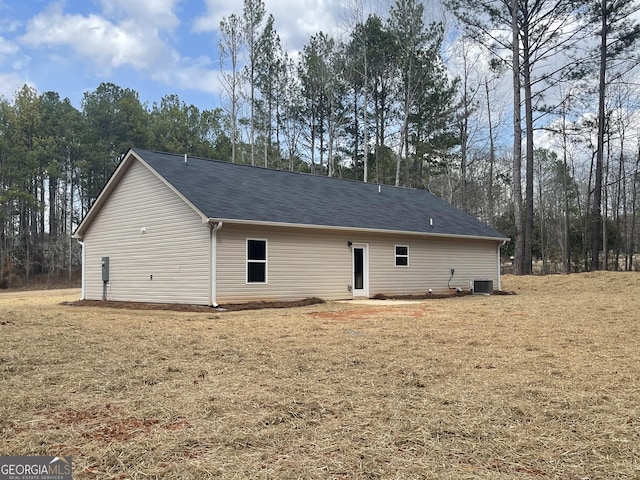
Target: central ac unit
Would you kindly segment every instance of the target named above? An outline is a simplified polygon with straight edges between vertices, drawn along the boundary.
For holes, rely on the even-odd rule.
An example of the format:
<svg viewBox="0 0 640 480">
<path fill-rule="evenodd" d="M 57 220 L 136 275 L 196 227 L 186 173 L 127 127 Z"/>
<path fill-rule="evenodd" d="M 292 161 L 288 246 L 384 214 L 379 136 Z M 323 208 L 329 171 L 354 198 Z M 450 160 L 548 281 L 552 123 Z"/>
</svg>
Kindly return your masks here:
<svg viewBox="0 0 640 480">
<path fill-rule="evenodd" d="M 473 280 L 473 294 L 493 294 L 493 280 Z"/>
</svg>

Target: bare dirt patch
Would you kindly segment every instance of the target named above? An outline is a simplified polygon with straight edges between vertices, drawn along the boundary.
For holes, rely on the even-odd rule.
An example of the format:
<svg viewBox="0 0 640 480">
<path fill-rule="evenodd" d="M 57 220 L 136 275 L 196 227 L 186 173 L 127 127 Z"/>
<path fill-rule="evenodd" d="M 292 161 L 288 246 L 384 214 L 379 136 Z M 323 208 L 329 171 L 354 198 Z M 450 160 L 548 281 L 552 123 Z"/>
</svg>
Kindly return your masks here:
<svg viewBox="0 0 640 480">
<path fill-rule="evenodd" d="M 282 308 L 290 308 L 321 304 L 325 302 L 322 299 L 315 297 L 292 301 L 272 301 L 250 302 L 239 304 L 223 304 L 216 307 L 196 305 L 179 304 L 150 303 L 115 301 L 86 300 L 66 301 L 61 304 L 72 306 L 114 308 L 134 310 L 163 310 L 189 312 L 211 312 L 255 310 L 263 309 Z"/>
<path fill-rule="evenodd" d="M 416 479 L 628 479 L 640 477 L 640 379 L 639 322 L 636 303 L 640 295 L 640 274 L 602 272 L 565 276 L 504 278 L 503 287 L 517 296 L 469 296 L 408 304 L 363 305 L 331 302 L 303 307 L 229 312 L 105 309 L 82 306 L 71 308 L 59 303 L 77 299 L 78 291 L 0 294 L 0 390 L 0 452 L 6 455 L 73 455 L 75 479 L 201 479 L 205 478 Z"/>
<path fill-rule="evenodd" d="M 410 307 L 394 305 L 392 303 L 388 305 L 379 307 L 357 308 L 355 309 L 351 308 L 343 310 L 319 312 L 313 312 L 309 314 L 315 318 L 320 318 L 338 320 L 362 319 L 373 318 L 374 316 L 389 315 L 402 315 L 408 317 L 422 317 L 426 314 L 428 307 L 422 304 L 415 305 Z"/>
<path fill-rule="evenodd" d="M 65 301 L 60 303 L 64 305 L 82 307 L 96 307 L 135 310 L 164 310 L 180 312 L 200 312 L 205 313 L 209 312 L 244 311 L 251 310 L 293 308 L 326 303 L 322 298 L 312 297 L 299 300 L 287 301 L 271 301 L 249 302 L 237 304 L 222 304 L 215 307 L 198 305 L 180 304 L 150 303 L 117 301 L 83 300 Z M 373 300 L 410 301 L 444 299 L 472 295 L 471 291 L 455 291 L 440 293 L 427 293 L 419 295 L 387 295 L 379 294 L 375 296 Z M 516 293 L 514 292 L 495 290 L 494 295 L 511 295 Z"/>
</svg>

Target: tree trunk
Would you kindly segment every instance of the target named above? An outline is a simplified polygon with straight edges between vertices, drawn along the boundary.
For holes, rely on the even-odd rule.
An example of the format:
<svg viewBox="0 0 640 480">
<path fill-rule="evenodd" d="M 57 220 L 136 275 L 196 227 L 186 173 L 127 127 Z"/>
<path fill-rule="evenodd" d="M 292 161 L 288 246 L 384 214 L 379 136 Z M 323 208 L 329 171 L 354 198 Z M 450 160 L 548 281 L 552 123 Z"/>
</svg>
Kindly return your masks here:
<svg viewBox="0 0 640 480">
<path fill-rule="evenodd" d="M 523 68 L 525 100 L 525 120 L 526 142 L 525 205 L 525 216 L 523 255 L 523 274 L 532 274 L 532 251 L 534 208 L 534 188 L 533 184 L 534 174 L 534 143 L 533 132 L 534 134 L 532 95 L 529 35 L 528 24 L 523 32 Z"/>
<path fill-rule="evenodd" d="M 55 238 L 58 233 L 58 209 L 56 208 L 57 200 L 58 178 L 52 175 L 49 175 L 48 188 L 49 218 L 49 238 Z"/>
<path fill-rule="evenodd" d="M 540 157 L 538 164 L 538 196 L 540 239 L 540 249 L 542 260 L 542 275 L 548 275 L 548 260 L 547 243 L 545 238 L 547 234 L 546 232 L 545 225 L 546 221 L 544 203 L 542 175 L 543 167 L 543 159 Z"/>
<path fill-rule="evenodd" d="M 313 174 L 315 173 L 315 148 L 316 138 L 315 140 L 316 134 L 316 121 L 314 113 L 311 117 L 311 127 L 310 134 L 311 138 L 311 142 L 310 148 L 311 146 L 310 157 L 311 162 L 310 169 L 310 173 Z"/>
<path fill-rule="evenodd" d="M 563 105 L 562 112 L 562 131 L 563 153 L 563 164 L 564 170 L 563 174 L 564 178 L 563 185 L 564 215 L 564 240 L 563 257 L 564 273 L 571 273 L 571 253 L 570 230 L 569 192 L 569 183 L 570 177 L 569 173 L 567 156 L 568 146 L 566 128 L 566 111 Z"/>
<path fill-rule="evenodd" d="M 253 60 L 250 66 L 250 155 L 251 165 L 255 167 L 255 82 L 254 65 Z"/>
<path fill-rule="evenodd" d="M 520 85 L 520 60 L 518 16 L 518 0 L 512 0 L 512 39 L 513 61 L 513 136 L 513 189 L 514 215 L 516 234 L 514 249 L 513 273 L 519 275 L 524 274 L 524 265 L 523 261 L 524 247 L 524 236 L 522 216 L 522 196 L 521 173 L 522 152 L 521 135 L 521 113 L 520 106 L 521 102 Z"/>
<path fill-rule="evenodd" d="M 73 219 L 74 197 L 74 184 L 73 180 L 75 167 L 70 157 L 69 153 L 67 153 L 68 157 L 68 185 L 69 197 L 66 214 L 68 218 L 68 226 L 67 233 L 69 241 L 68 246 L 68 279 L 71 283 L 72 275 L 72 250 Z"/>
<path fill-rule="evenodd" d="M 358 132 L 359 128 L 358 115 L 358 93 L 356 88 L 354 88 L 353 103 L 354 127 L 354 140 L 353 159 L 352 159 L 356 180 L 358 180 L 358 165 L 359 143 L 359 137 Z"/>
<path fill-rule="evenodd" d="M 367 46 L 365 44 L 364 67 L 364 74 L 363 117 L 363 181 L 368 183 L 368 149 L 369 145 L 368 124 L 368 55 L 366 50 Z M 357 129 L 356 131 L 356 137 L 357 135 Z"/>
<path fill-rule="evenodd" d="M 607 4 L 606 0 L 601 0 L 601 13 L 602 17 L 601 28 L 600 57 L 599 87 L 598 123 L 595 179 L 594 192 L 593 197 L 591 238 L 592 242 L 591 270 L 600 270 L 599 254 L 601 249 L 601 243 L 603 228 L 601 213 L 602 185 L 604 148 L 606 76 L 607 56 Z"/>
<path fill-rule="evenodd" d="M 631 217 L 631 225 L 629 235 L 630 242 L 627 246 L 629 270 L 634 270 L 633 257 L 635 250 L 635 239 L 637 211 L 638 187 L 640 180 L 640 147 L 637 153 L 635 169 L 633 176 L 631 207 L 632 208 Z"/>
<path fill-rule="evenodd" d="M 327 177 L 334 177 L 334 161 L 333 157 L 334 137 L 334 120 L 332 116 L 334 113 L 330 113 L 328 120 L 328 151 L 327 162 L 328 170 Z"/>
<path fill-rule="evenodd" d="M 400 141 L 398 149 L 398 153 L 396 159 L 396 167 L 395 182 L 395 186 L 400 186 L 400 179 L 402 156 L 403 148 L 405 144 L 405 136 L 407 135 L 408 125 L 408 120 L 409 116 L 407 110 L 405 110 L 403 122 L 401 129 Z M 407 153 L 405 151 L 405 156 Z M 408 163 L 408 158 L 406 160 Z"/>
<path fill-rule="evenodd" d="M 495 154 L 495 146 L 491 110 L 488 79 L 485 79 L 485 85 L 487 105 L 487 117 L 489 132 L 489 144 L 490 148 L 489 155 L 489 169 L 487 189 L 488 223 L 493 225 L 495 218 L 494 180 Z"/>
<path fill-rule="evenodd" d="M 614 270 L 616 271 L 620 270 L 620 256 L 622 244 L 622 240 L 626 238 L 626 209 L 623 202 L 626 202 L 626 198 L 623 201 L 623 196 L 626 197 L 624 192 L 625 180 L 624 151 L 624 131 L 620 131 L 620 149 L 618 171 L 618 176 L 616 193 L 615 210 L 614 214 L 615 216 L 616 230 L 618 233 L 615 243 L 615 261 Z M 622 226 L 623 218 L 625 222 L 625 227 Z M 622 216 L 620 211 L 622 206 L 623 211 Z"/>
</svg>

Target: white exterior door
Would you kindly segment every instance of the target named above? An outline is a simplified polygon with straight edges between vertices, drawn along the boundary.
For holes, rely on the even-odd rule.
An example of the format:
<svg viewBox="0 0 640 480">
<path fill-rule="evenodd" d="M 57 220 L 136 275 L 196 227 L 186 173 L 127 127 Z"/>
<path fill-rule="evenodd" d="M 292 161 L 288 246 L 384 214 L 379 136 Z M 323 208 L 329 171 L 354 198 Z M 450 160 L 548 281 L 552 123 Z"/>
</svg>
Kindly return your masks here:
<svg viewBox="0 0 640 480">
<path fill-rule="evenodd" d="M 352 290 L 354 298 L 359 297 L 369 297 L 368 259 L 368 244 L 352 244 L 352 256 L 353 288 Z"/>
</svg>

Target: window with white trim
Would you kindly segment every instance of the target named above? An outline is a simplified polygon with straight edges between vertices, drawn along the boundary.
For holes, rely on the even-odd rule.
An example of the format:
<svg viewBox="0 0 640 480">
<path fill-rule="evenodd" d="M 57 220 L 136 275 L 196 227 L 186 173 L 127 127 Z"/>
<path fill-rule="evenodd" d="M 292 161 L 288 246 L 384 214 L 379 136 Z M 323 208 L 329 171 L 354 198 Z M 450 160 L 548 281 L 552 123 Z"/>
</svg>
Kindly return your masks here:
<svg viewBox="0 0 640 480">
<path fill-rule="evenodd" d="M 405 245 L 395 245 L 395 267 L 409 267 L 409 246 Z"/>
<path fill-rule="evenodd" d="M 267 283 L 267 241 L 259 239 L 247 239 L 247 283 Z"/>
</svg>

